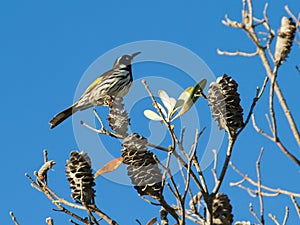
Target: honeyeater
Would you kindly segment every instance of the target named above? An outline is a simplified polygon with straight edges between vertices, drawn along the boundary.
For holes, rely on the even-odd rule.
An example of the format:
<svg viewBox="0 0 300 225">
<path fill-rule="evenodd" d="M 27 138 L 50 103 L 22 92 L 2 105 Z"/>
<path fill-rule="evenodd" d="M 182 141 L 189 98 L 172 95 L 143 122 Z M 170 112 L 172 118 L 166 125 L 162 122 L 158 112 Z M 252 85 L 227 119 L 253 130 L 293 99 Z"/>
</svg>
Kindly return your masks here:
<svg viewBox="0 0 300 225">
<path fill-rule="evenodd" d="M 114 97 L 122 97 L 127 94 L 131 86 L 133 80 L 131 67 L 132 59 L 141 52 L 137 52 L 129 55 L 124 55 L 116 59 L 116 60 L 111 70 L 108 71 L 99 76 L 85 91 L 79 99 L 79 100 L 69 107 L 56 115 L 53 118 L 49 123 L 51 129 L 55 127 L 76 112 L 95 106 L 104 105 L 107 96 Z"/>
</svg>

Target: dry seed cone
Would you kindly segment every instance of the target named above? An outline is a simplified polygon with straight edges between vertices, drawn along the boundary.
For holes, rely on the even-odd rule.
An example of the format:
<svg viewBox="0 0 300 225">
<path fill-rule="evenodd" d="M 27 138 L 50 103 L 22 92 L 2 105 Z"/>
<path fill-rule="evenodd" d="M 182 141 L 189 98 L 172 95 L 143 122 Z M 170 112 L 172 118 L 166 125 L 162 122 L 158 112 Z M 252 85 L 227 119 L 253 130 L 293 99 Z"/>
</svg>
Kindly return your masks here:
<svg viewBox="0 0 300 225">
<path fill-rule="evenodd" d="M 70 159 L 66 162 L 66 171 L 67 179 L 70 183 L 71 193 L 72 198 L 77 202 L 82 203 L 89 205 L 94 203 L 95 191 L 93 188 L 95 185 L 94 179 L 91 167 L 91 162 L 89 156 L 85 153 L 76 151 L 72 151 L 70 155 Z"/>
<path fill-rule="evenodd" d="M 127 167 L 128 175 L 131 179 L 133 185 L 140 195 L 148 195 L 154 198 L 158 199 L 161 194 L 161 189 L 162 173 L 158 167 L 158 163 L 155 161 L 153 153 L 149 152 L 146 146 L 147 142 L 147 139 L 138 135 L 137 133 L 127 136 L 123 141 L 123 147 L 122 151 L 123 163 L 128 165 Z"/>
<path fill-rule="evenodd" d="M 228 132 L 234 133 L 235 131 L 243 126 L 243 110 L 240 104 L 240 96 L 238 92 L 237 93 L 238 84 L 229 76 L 225 74 L 223 76 L 218 78 L 216 81 L 211 83 L 208 91 L 209 97 L 208 95 L 208 100 L 211 110 L 213 116 L 217 122 L 220 129 L 224 129 Z"/>
</svg>

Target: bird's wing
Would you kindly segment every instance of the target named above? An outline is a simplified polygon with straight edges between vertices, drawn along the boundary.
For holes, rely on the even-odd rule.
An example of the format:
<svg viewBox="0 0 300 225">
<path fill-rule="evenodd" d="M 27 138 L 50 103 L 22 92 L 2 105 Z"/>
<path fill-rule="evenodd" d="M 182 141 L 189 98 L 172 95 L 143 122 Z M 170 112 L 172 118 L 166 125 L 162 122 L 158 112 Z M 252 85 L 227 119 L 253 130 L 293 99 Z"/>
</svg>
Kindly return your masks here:
<svg viewBox="0 0 300 225">
<path fill-rule="evenodd" d="M 110 70 L 106 72 L 93 81 L 85 91 L 82 96 L 83 96 L 91 90 L 97 85 L 102 82 L 103 78 L 104 78 L 108 75 L 107 74 L 111 73 L 111 70 Z"/>
</svg>

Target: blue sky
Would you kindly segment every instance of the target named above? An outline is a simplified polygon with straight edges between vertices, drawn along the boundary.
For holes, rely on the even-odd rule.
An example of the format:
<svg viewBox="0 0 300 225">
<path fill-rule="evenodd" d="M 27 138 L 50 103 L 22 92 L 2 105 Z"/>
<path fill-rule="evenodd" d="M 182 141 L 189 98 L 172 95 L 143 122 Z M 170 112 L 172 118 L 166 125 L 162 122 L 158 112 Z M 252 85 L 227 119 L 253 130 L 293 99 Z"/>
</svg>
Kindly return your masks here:
<svg viewBox="0 0 300 225">
<path fill-rule="evenodd" d="M 71 150 L 79 149 L 73 131 L 71 118 L 53 130 L 49 130 L 48 122 L 52 116 L 72 103 L 79 82 L 92 63 L 100 56 L 121 45 L 141 40 L 158 40 L 171 42 L 189 49 L 201 58 L 216 77 L 226 73 L 230 75 L 238 82 L 244 110 L 248 112 L 256 87 L 262 84 L 264 76 L 264 70 L 258 58 L 227 57 L 218 55 L 215 49 L 253 51 L 254 47 L 243 32 L 222 26 L 221 21 L 226 13 L 232 18 L 240 18 L 241 2 L 231 3 L 213 0 L 202 3 L 198 1 L 153 1 L 149 2 L 135 1 L 56 1 L 47 2 L 35 1 L 10 1 L 0 2 L 0 25 L 1 29 L 0 42 L 0 71 L 2 80 L 0 91 L 2 97 L 1 124 L 2 170 L 2 196 L 0 217 L 3 224 L 11 224 L 8 212 L 13 210 L 21 224 L 43 224 L 46 217 L 50 216 L 54 218 L 56 224 L 66 224 L 69 218 L 61 213 L 51 211 L 53 206 L 42 194 L 32 188 L 24 174 L 38 169 L 42 163 L 42 149 L 48 149 L 49 157 L 58 163 L 49 174 L 50 186 L 69 201 L 69 190 L 64 173 L 64 164 Z M 299 193 L 299 168 L 279 151 L 275 145 L 255 132 L 250 123 L 237 141 L 232 159 L 240 169 L 255 178 L 255 163 L 261 147 L 265 148 L 262 165 L 263 182 L 267 185 L 290 190 Z M 97 181 L 96 189 L 98 206 L 122 224 L 134 224 L 137 218 L 144 224 L 152 217 L 158 216 L 158 209 L 147 204 L 138 197 L 133 187 L 122 185 L 101 177 Z M 296 122 L 300 122 L 300 107 L 296 100 L 299 93 L 298 85 L 300 77 L 294 66 L 300 63 L 299 46 L 295 45 L 288 60 L 280 69 L 278 79 Z M 220 191 L 228 194 L 231 199 L 236 220 L 248 220 L 255 221 L 248 210 L 249 202 L 252 201 L 258 213 L 258 201 L 240 189 L 229 187 L 228 183 L 240 179 L 230 168 Z M 134 79 L 138 80 L 148 76 L 160 76 L 178 83 L 182 89 L 194 84 L 192 80 L 184 79 L 184 72 L 170 66 L 146 62 L 133 65 Z M 142 115 L 144 109 L 151 108 L 150 99 L 141 99 L 130 113 L 132 121 L 132 129 L 147 137 L 153 133 L 150 128 L 164 130 L 156 124 L 148 125 L 149 121 Z M 290 206 L 290 219 L 288 224 L 296 224 L 297 215 L 288 197 L 279 197 L 265 200 L 266 213 L 273 213 L 281 220 L 284 214 L 284 206 Z M 276 31 L 285 12 L 284 7 L 287 3 L 294 12 L 299 12 L 299 4 L 297 0 L 269 2 L 270 21 Z M 293 153 L 300 158 L 299 149 L 294 140 L 280 107 L 277 105 L 278 112 L 279 134 Z M 268 112 L 267 104 L 268 98 L 264 95 L 255 110 L 258 122 L 262 127 L 268 129 L 264 114 Z M 199 100 L 194 109 L 201 114 L 201 128 L 211 125 L 211 120 L 207 114 L 209 110 L 205 101 Z M 119 156 L 120 143 L 101 136 L 101 141 L 113 149 L 111 153 L 115 158 Z M 154 90 L 165 89 L 176 98 L 181 92 L 168 87 L 162 82 L 155 85 Z M 108 64 L 100 64 L 99 75 L 112 65 L 114 59 L 120 55 L 110 55 L 112 61 Z M 255 2 L 255 11 L 260 17 L 264 4 Z M 226 144 L 226 138 L 220 150 L 220 160 L 224 157 Z M 96 135 L 82 128 L 83 136 Z M 212 176 L 207 168 L 208 183 L 212 184 Z M 162 145 L 169 146 L 168 138 L 162 141 Z M 101 113 L 104 119 L 108 109 L 103 109 Z M 210 134 L 204 134 L 203 141 L 208 140 Z M 101 149 L 93 151 L 100 153 L 97 157 L 101 158 Z M 95 165 L 100 164 L 96 159 L 92 159 Z M 164 157 L 160 152 L 159 156 Z"/>
</svg>

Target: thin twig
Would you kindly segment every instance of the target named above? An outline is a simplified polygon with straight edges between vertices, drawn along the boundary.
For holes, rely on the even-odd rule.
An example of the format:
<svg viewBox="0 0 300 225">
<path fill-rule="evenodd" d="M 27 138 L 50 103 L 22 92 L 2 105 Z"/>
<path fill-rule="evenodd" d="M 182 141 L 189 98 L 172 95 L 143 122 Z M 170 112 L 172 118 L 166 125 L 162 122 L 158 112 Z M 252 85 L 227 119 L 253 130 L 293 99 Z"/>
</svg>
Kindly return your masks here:
<svg viewBox="0 0 300 225">
<path fill-rule="evenodd" d="M 255 116 L 256 115 L 252 114 L 252 124 L 255 130 L 259 133 L 266 137 L 272 141 L 273 141 L 273 137 L 272 137 L 265 132 L 261 129 L 260 129 L 256 123 Z"/>
<path fill-rule="evenodd" d="M 227 149 L 226 157 L 223 165 L 221 173 L 218 179 L 212 192 L 214 194 L 218 193 L 219 190 L 225 176 L 228 166 L 228 165 L 230 161 L 231 155 L 233 148 L 234 144 L 236 140 L 235 136 L 231 137 L 233 136 L 228 135 L 229 137 L 229 141 Z"/>
<path fill-rule="evenodd" d="M 83 218 L 65 208 L 60 204 L 64 204 L 70 207 L 79 209 L 84 210 L 86 210 L 86 207 L 71 203 L 61 198 L 44 183 L 42 182 L 41 181 L 37 174 L 37 172 L 35 172 L 35 176 L 39 184 L 40 183 L 41 183 L 39 187 L 35 182 L 27 173 L 25 174 L 31 181 L 34 185 L 32 186 L 36 187 L 37 186 L 40 191 L 45 194 L 48 199 L 51 200 L 54 205 L 60 210 L 57 211 L 63 212 L 86 224 L 90 224 L 90 222 L 85 218 Z M 94 205 L 88 205 L 87 207 L 98 215 L 105 220 L 108 224 L 112 225 L 116 225 L 118 224 Z"/>
<path fill-rule="evenodd" d="M 223 51 L 219 49 L 217 49 L 217 53 L 220 55 L 235 56 L 251 57 L 253 57 L 257 55 L 258 55 L 258 51 L 252 53 L 248 53 L 237 50 L 238 51 L 234 52 Z"/>
<path fill-rule="evenodd" d="M 261 185 L 261 188 L 267 191 L 272 192 L 277 194 L 281 194 L 291 196 L 300 197 L 300 193 L 296 193 L 289 191 L 278 188 L 274 188 L 268 187 L 264 185 Z M 247 175 L 242 172 L 236 167 L 235 167 L 233 163 L 231 162 L 230 164 L 233 170 L 241 176 L 245 180 L 246 180 L 252 185 L 256 187 L 258 186 L 257 182 L 256 182 Z"/>
<path fill-rule="evenodd" d="M 259 56 L 266 71 L 268 77 L 271 79 L 274 77 L 273 71 L 272 70 L 268 59 L 265 52 L 268 46 L 266 47 L 262 46 L 256 33 L 254 29 L 253 22 L 253 17 L 254 19 L 253 13 L 252 0 L 247 0 L 247 8 L 244 0 L 243 3 L 243 22 L 239 23 L 235 21 L 230 20 L 226 14 L 225 17 L 225 21 L 222 21 L 225 25 L 244 30 L 253 42 L 257 48 Z M 300 134 L 294 119 L 284 97 L 278 84 L 275 79 L 274 84 L 274 90 L 278 98 L 280 104 L 288 121 L 294 137 L 300 147 Z M 266 8 L 265 6 L 264 12 L 265 24 L 269 24 L 267 22 Z M 267 27 L 269 31 L 271 36 L 272 36 L 272 29 Z M 248 11 L 245 9 L 248 8 Z M 271 40 L 268 41 L 271 42 Z"/>
<path fill-rule="evenodd" d="M 217 159 L 218 161 L 217 150 L 215 149 L 212 150 L 214 157 L 214 162 L 212 170 L 212 172 L 214 179 L 215 183 L 216 183 L 218 179 L 217 174 L 217 169 L 216 171 L 217 165 Z"/>
<path fill-rule="evenodd" d="M 283 144 L 279 138 L 280 137 L 275 138 L 269 135 L 257 126 L 255 119 L 254 113 L 252 116 L 252 122 L 253 126 L 257 132 L 261 133 L 262 135 L 266 137 L 270 140 L 276 143 L 277 145 L 283 153 L 287 156 L 294 162 L 298 165 L 300 165 L 300 160 L 295 156 L 291 153 L 289 151 Z"/>
<path fill-rule="evenodd" d="M 256 90 L 256 95 L 253 99 L 248 115 L 246 118 L 246 119 L 243 126 L 240 128 L 236 135 L 237 137 L 242 132 L 249 122 L 252 115 L 255 107 L 258 101 L 261 97 L 263 94 L 268 81 L 268 77 L 267 76 L 264 80 L 263 84 L 261 88 L 257 87 Z"/>
<path fill-rule="evenodd" d="M 194 153 L 192 159 L 193 165 L 194 165 L 199 176 L 200 180 L 205 192 L 208 193 L 208 189 L 207 184 L 205 178 L 203 174 L 203 172 L 199 163 L 199 162 L 196 152 L 197 154 L 197 147 L 199 139 L 202 135 L 205 132 L 203 131 L 207 128 L 203 128 L 200 132 L 199 134 L 198 131 L 196 133 L 194 142 L 192 146 Z"/>
<path fill-rule="evenodd" d="M 14 225 L 19 225 L 19 224 L 13 212 L 12 211 L 8 214 L 10 214 L 12 221 L 16 224 Z"/>
<path fill-rule="evenodd" d="M 270 212 L 268 215 L 276 225 L 280 225 L 280 224 L 276 218 L 274 214 L 273 216 Z"/>
<path fill-rule="evenodd" d="M 178 138 L 177 138 L 171 125 L 164 117 L 162 112 L 155 99 L 154 96 L 151 91 L 145 80 L 142 81 L 142 82 L 152 101 L 154 106 L 155 107 L 162 118 L 164 122 L 168 129 L 172 139 L 172 144 L 170 148 L 171 152 L 172 150 L 174 155 L 180 161 L 185 168 L 187 168 L 187 165 L 177 152 L 176 152 L 175 148 L 176 142 L 178 145 L 179 141 Z M 196 184 L 204 194 L 204 198 L 206 198 L 209 196 L 205 192 L 203 187 L 191 169 L 191 175 Z"/>
<path fill-rule="evenodd" d="M 196 159 L 195 158 L 197 147 L 197 145 L 200 135 L 198 132 L 199 131 L 196 131 L 195 140 L 193 146 L 193 148 L 190 155 L 188 162 L 187 175 L 186 182 L 187 180 L 185 187 L 184 194 L 182 195 L 183 201 L 184 203 L 189 189 L 190 183 L 190 176 L 191 166 L 192 162 Z M 199 168 L 201 171 L 200 167 Z M 185 211 L 184 208 L 183 210 Z"/>
<path fill-rule="evenodd" d="M 75 225 L 81 225 L 71 219 L 69 220 L 70 222 L 71 223 Z"/>
<path fill-rule="evenodd" d="M 182 224 L 182 221 L 177 214 L 173 207 L 172 207 L 167 203 L 163 197 L 160 199 L 159 200 L 160 204 L 161 202 L 161 206 L 163 206 L 172 216 L 176 221 L 178 224 Z"/>
<path fill-rule="evenodd" d="M 263 225 L 263 224 L 256 212 L 254 211 L 252 203 L 250 203 L 249 206 L 249 210 L 250 212 L 256 219 L 261 225 Z"/>
<path fill-rule="evenodd" d="M 161 150 L 165 152 L 169 152 L 169 148 L 167 148 L 153 144 L 148 142 L 147 145 L 147 146 Z"/>
<path fill-rule="evenodd" d="M 257 182 L 258 186 L 257 184 L 257 190 L 259 199 L 260 207 L 260 215 L 261 219 L 260 220 L 263 225 L 264 223 L 264 207 L 263 198 L 261 192 L 261 181 L 260 164 L 261 160 L 264 150 L 264 148 L 262 148 L 260 152 L 259 156 L 256 163 Z"/>
<path fill-rule="evenodd" d="M 164 172 L 162 178 L 162 191 L 164 190 L 165 182 L 165 181 L 167 177 L 167 173 L 171 174 L 170 175 L 171 177 L 172 175 L 170 171 L 170 168 L 169 167 L 171 159 L 172 153 L 170 150 L 168 153 L 167 162 L 166 160 L 166 165 L 164 167 Z"/>
<path fill-rule="evenodd" d="M 173 128 L 168 120 L 165 118 L 163 113 L 156 100 L 155 99 L 153 94 L 146 82 L 145 80 L 142 80 L 142 82 L 152 101 L 154 106 L 157 110 L 162 119 L 168 130 L 172 139 L 172 144 L 170 149 L 172 152 L 175 148 L 175 144 L 179 142 L 174 132 Z"/>
<path fill-rule="evenodd" d="M 282 225 L 286 225 L 289 215 L 289 209 L 286 205 L 285 210 L 285 215 L 283 220 Z"/>
<path fill-rule="evenodd" d="M 275 65 L 273 73 L 273 76 L 271 80 L 271 84 L 269 98 L 269 107 L 272 124 L 271 122 L 273 137 L 276 141 L 277 137 L 277 124 L 275 115 L 274 106 L 274 91 L 275 83 L 277 76 L 278 67 L 279 66 Z"/>
<path fill-rule="evenodd" d="M 294 21 L 298 21 L 299 20 L 291 11 L 288 6 L 287 4 L 285 7 L 284 7 L 286 11 L 286 12 L 289 14 L 290 18 L 291 16 Z"/>
<path fill-rule="evenodd" d="M 294 195 L 290 195 L 292 201 L 294 205 L 297 212 L 299 219 L 300 217 L 300 207 L 296 200 Z"/>
<path fill-rule="evenodd" d="M 99 209 L 96 205 L 88 205 L 88 210 L 90 210 L 94 212 L 109 224 L 112 225 L 118 225 L 118 223 L 112 219 L 106 214 Z"/>
<path fill-rule="evenodd" d="M 47 225 L 54 225 L 53 219 L 51 217 L 47 217 L 49 218 L 46 218 L 46 221 Z"/>
</svg>

